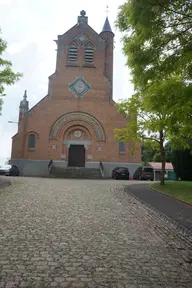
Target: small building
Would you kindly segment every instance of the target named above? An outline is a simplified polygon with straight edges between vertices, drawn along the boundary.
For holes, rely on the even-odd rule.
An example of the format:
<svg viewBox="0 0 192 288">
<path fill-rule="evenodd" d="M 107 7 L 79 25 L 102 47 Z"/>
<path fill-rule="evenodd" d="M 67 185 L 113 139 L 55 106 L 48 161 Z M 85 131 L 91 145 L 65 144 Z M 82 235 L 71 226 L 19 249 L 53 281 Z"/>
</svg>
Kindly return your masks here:
<svg viewBox="0 0 192 288">
<path fill-rule="evenodd" d="M 159 181 L 160 179 L 160 175 L 162 167 L 162 163 L 160 162 L 149 162 L 148 165 L 149 166 L 154 169 L 154 179 L 155 181 Z M 174 173 L 174 169 L 172 163 L 170 163 L 166 162 L 165 165 L 165 179 L 167 179 L 168 180 L 171 175 L 172 174 Z"/>
</svg>

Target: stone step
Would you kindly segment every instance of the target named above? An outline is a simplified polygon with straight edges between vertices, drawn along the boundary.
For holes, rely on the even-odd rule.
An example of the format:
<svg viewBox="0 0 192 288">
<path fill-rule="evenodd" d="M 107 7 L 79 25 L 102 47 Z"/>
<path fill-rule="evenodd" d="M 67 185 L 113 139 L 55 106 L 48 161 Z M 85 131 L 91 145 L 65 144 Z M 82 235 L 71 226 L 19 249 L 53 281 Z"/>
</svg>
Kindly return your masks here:
<svg viewBox="0 0 192 288">
<path fill-rule="evenodd" d="M 49 176 L 51 178 L 64 178 L 83 179 L 100 179 L 104 178 L 102 176 L 99 168 L 79 168 L 71 167 L 65 168 L 57 167 L 53 165 L 51 172 Z"/>
</svg>

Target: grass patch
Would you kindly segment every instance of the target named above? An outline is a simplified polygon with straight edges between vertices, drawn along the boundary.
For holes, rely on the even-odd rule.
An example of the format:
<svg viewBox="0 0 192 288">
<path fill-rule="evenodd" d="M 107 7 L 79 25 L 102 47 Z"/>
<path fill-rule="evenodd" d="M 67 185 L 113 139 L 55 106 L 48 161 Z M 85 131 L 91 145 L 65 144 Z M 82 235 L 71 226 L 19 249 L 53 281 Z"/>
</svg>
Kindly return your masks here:
<svg viewBox="0 0 192 288">
<path fill-rule="evenodd" d="M 166 194 L 174 197 L 184 201 L 188 203 L 192 204 L 192 181 L 190 182 L 180 181 L 177 181 L 173 182 L 165 182 L 165 184 L 164 186 L 157 183 L 152 184 L 151 187 L 162 192 Z"/>
</svg>

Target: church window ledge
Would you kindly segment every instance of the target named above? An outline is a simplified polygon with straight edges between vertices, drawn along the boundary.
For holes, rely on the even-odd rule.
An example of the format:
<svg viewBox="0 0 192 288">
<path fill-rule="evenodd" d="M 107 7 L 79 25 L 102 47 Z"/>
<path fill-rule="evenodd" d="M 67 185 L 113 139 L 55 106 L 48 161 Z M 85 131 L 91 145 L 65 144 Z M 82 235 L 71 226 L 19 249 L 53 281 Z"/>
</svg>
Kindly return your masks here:
<svg viewBox="0 0 192 288">
<path fill-rule="evenodd" d="M 64 66 L 69 67 L 80 67 L 80 66 L 79 62 L 66 62 L 68 63 Z"/>
<path fill-rule="evenodd" d="M 35 148 L 28 148 L 29 153 L 30 152 L 34 152 L 35 150 Z"/>
<path fill-rule="evenodd" d="M 91 68 L 96 68 L 96 67 L 95 63 L 87 63 L 85 62 L 82 66 L 82 67 Z"/>
</svg>

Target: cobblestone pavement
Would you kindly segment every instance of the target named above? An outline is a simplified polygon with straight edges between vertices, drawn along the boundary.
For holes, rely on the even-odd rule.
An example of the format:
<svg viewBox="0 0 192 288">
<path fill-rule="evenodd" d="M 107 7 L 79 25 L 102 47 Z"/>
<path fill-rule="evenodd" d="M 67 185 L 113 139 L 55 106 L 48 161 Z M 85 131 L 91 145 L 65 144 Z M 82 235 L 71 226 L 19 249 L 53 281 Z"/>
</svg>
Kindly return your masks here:
<svg viewBox="0 0 192 288">
<path fill-rule="evenodd" d="M 184 236 L 163 220 L 151 214 L 146 207 L 123 190 L 125 183 L 133 183 L 132 181 L 92 180 L 74 180 L 50 179 L 19 178 L 12 180 L 14 184 L 0 191 L 0 287 L 6 288 L 19 287 L 35 288 L 52 287 L 121 287 L 134 288 L 164 287 L 173 288 L 192 287 L 192 257 L 191 252 L 192 243 L 190 239 Z"/>
<path fill-rule="evenodd" d="M 9 179 L 6 178 L 0 175 L 0 189 L 3 189 L 10 185 L 10 183 Z"/>
</svg>

